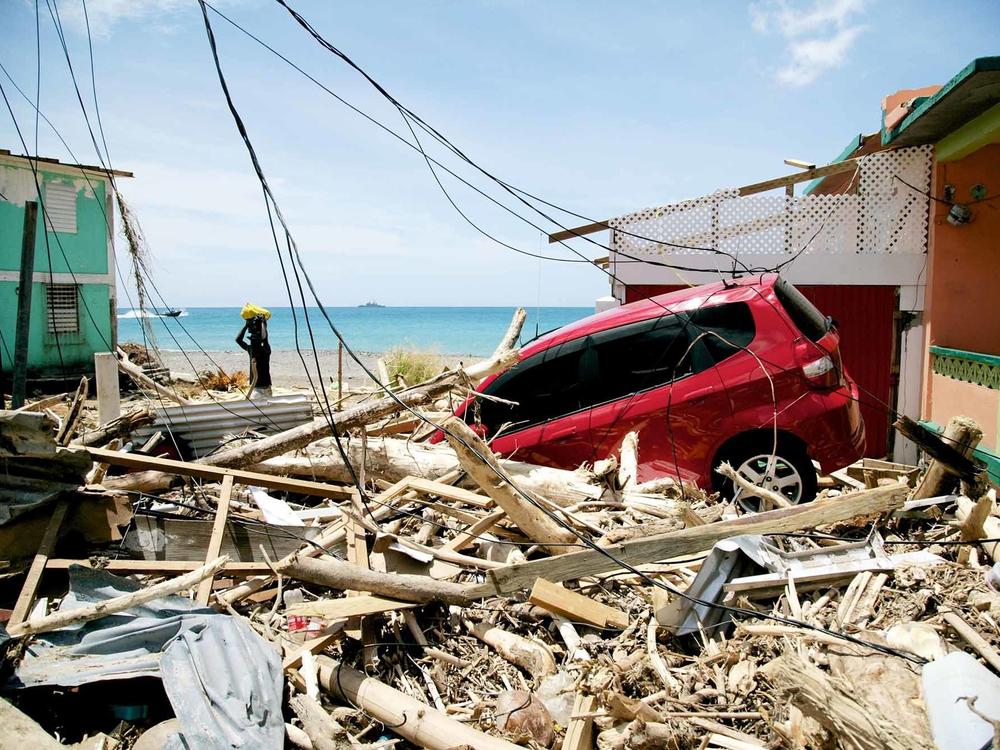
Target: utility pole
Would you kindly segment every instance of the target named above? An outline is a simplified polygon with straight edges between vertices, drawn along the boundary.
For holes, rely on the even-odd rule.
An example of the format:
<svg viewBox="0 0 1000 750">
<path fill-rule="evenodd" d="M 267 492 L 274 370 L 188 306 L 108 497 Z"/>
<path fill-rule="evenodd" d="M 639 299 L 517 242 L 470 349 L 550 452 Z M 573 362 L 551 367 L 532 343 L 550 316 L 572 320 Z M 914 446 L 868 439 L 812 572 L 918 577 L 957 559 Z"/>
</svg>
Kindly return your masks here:
<svg viewBox="0 0 1000 750">
<path fill-rule="evenodd" d="M 25 204 L 24 223 L 22 237 L 21 260 L 18 295 L 18 305 L 15 341 L 11 408 L 16 409 L 23 406 L 26 395 L 30 314 L 33 280 L 38 202 L 28 201 Z"/>
</svg>

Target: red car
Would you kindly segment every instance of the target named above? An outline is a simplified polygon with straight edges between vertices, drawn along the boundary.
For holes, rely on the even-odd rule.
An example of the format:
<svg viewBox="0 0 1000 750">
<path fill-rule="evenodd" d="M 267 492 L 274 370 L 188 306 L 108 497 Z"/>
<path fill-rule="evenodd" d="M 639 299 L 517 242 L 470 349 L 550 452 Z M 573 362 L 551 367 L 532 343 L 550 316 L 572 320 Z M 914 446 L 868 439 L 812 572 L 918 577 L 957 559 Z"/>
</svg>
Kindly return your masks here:
<svg viewBox="0 0 1000 750">
<path fill-rule="evenodd" d="M 794 503 L 813 499 L 818 481 L 812 460 L 827 474 L 863 456 L 865 439 L 856 385 L 842 366 L 835 323 L 817 310 L 790 282 L 771 274 L 682 290 L 626 305 L 570 324 L 524 346 L 519 364 L 484 381 L 477 390 L 504 401 L 471 398 L 457 412 L 489 438 L 495 452 L 524 461 L 569 469 L 615 454 L 628 431 L 639 432 L 639 482 L 671 475 L 732 496 L 732 487 L 713 470 L 725 459 L 754 483 L 782 493 Z"/>
</svg>

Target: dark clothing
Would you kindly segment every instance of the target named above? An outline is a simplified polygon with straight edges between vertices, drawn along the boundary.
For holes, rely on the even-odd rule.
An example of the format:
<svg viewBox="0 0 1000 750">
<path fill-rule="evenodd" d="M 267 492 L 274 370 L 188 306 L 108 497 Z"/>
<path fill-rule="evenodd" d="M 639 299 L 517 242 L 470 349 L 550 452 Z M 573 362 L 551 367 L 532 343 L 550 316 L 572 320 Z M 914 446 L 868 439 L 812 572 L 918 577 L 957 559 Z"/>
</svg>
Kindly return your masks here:
<svg viewBox="0 0 1000 750">
<path fill-rule="evenodd" d="M 269 364 L 271 349 L 267 340 L 266 324 L 263 328 L 263 337 L 251 334 L 249 343 L 244 340 L 245 326 L 236 339 L 236 343 L 243 349 L 249 353 L 251 364 L 251 374 L 256 373 L 255 388 L 270 388 L 272 384 Z"/>
</svg>

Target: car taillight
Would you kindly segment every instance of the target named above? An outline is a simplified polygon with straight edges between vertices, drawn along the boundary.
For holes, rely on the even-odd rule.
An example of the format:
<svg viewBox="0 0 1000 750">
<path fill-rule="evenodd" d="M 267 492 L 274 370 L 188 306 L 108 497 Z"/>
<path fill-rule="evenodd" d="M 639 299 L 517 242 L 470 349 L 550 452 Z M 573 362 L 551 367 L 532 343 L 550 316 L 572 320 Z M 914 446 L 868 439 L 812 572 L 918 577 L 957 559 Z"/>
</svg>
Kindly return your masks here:
<svg viewBox="0 0 1000 750">
<path fill-rule="evenodd" d="M 809 342 L 799 341 L 796 346 L 796 353 L 800 368 L 810 388 L 825 389 L 837 388 L 841 383 L 842 368 L 840 364 L 838 351 L 828 352 L 823 348 Z"/>
</svg>

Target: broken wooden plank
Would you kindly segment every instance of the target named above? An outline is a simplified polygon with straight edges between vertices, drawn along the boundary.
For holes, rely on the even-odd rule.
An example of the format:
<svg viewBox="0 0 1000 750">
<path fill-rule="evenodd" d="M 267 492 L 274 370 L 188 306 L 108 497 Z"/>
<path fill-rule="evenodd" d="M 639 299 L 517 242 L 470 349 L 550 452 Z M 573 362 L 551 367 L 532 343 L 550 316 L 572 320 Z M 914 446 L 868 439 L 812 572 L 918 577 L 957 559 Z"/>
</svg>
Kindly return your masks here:
<svg viewBox="0 0 1000 750">
<path fill-rule="evenodd" d="M 337 599 L 325 599 L 293 605 L 287 608 L 287 614 L 318 617 L 328 620 L 336 620 L 378 614 L 417 607 L 419 603 L 406 601 L 367 594 L 360 593 L 355 595 Z"/>
<path fill-rule="evenodd" d="M 29 569 L 20 593 L 8 623 L 8 632 L 22 624 L 30 611 L 41 579 L 58 540 L 60 528 L 64 520 L 69 506 L 66 500 L 58 502 L 54 509 L 36 554 Z"/>
<path fill-rule="evenodd" d="M 942 610 L 941 613 L 944 620 L 957 633 L 985 660 L 996 673 L 1000 674 L 1000 654 L 971 626 L 957 613 L 951 610 Z"/>
<path fill-rule="evenodd" d="M 233 475 L 226 475 L 223 480 L 211 537 L 207 547 L 206 564 L 218 557 L 222 543 L 228 517 L 229 507 L 233 489 Z M 196 601 L 202 604 L 208 605 L 213 587 L 214 574 L 205 577 L 199 584 Z"/>
<path fill-rule="evenodd" d="M 621 610 L 608 606 L 551 582 L 543 578 L 537 578 L 534 583 L 528 601 L 549 611 L 560 615 L 573 622 L 586 622 L 601 628 L 612 627 L 624 629 L 630 624 L 628 614 Z"/>
<path fill-rule="evenodd" d="M 566 733 L 560 750 L 591 750 L 593 746 L 593 718 L 592 713 L 597 703 L 596 696 L 577 693 L 572 711 L 572 717 L 566 729 Z"/>
<path fill-rule="evenodd" d="M 839 497 L 738 518 L 610 545 L 602 550 L 584 550 L 541 560 L 520 563 L 488 572 L 489 582 L 477 587 L 477 594 L 484 596 L 509 593 L 530 587 L 539 576 L 557 582 L 602 573 L 621 568 L 623 563 L 637 565 L 709 550 L 718 541 L 740 534 L 761 534 L 796 531 L 845 520 L 858 516 L 879 514 L 895 510 L 902 505 L 908 489 L 904 484 L 894 486 L 877 488 Z"/>
<path fill-rule="evenodd" d="M 442 545 L 441 549 L 457 552 L 472 545 L 485 533 L 506 517 L 506 512 L 502 510 L 498 510 L 478 520 L 464 531 L 459 533 L 456 537 Z"/>
<path fill-rule="evenodd" d="M 78 421 L 81 415 L 84 400 L 87 398 L 89 383 L 88 379 L 84 376 L 81 379 L 68 412 L 59 431 L 56 436 L 56 442 L 58 445 L 65 446 L 69 444 Z"/>
</svg>

